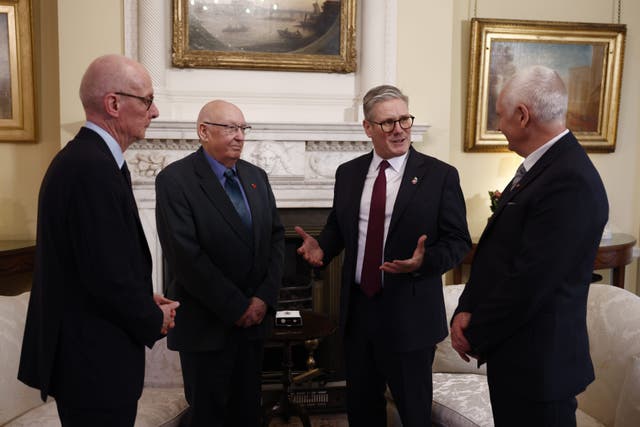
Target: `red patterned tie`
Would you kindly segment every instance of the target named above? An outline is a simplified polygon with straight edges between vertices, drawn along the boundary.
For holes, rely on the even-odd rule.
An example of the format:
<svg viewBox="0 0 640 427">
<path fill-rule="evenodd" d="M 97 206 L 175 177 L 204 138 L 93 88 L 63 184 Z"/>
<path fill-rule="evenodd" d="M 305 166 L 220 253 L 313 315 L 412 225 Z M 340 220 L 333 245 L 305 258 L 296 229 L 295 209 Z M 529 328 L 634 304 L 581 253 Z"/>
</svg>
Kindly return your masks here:
<svg viewBox="0 0 640 427">
<path fill-rule="evenodd" d="M 361 284 L 362 290 L 367 296 L 371 297 L 378 293 L 382 288 L 382 272 L 379 268 L 383 260 L 383 248 L 386 194 L 386 176 L 385 171 L 389 164 L 385 159 L 380 163 L 378 175 L 374 183 L 371 200 L 362 271 L 361 278 Z"/>
</svg>

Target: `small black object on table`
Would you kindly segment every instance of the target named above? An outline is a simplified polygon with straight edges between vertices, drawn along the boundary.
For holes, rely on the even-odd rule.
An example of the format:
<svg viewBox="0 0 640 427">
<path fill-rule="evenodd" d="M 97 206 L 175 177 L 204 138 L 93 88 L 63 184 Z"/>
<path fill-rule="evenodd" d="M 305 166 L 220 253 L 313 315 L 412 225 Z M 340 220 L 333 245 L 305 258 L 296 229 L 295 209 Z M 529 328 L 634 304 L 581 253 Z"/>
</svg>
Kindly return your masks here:
<svg viewBox="0 0 640 427">
<path fill-rule="evenodd" d="M 305 408 L 289 400 L 289 388 L 293 381 L 292 376 L 292 370 L 293 366 L 291 349 L 293 344 L 326 337 L 335 332 L 336 325 L 326 314 L 309 311 L 301 311 L 302 326 L 295 326 L 275 327 L 269 341 L 283 344 L 283 374 L 281 380 L 282 392 L 278 401 L 266 403 L 263 407 L 264 414 L 262 426 L 267 427 L 273 418 L 279 416 L 286 422 L 295 414 L 299 417 L 304 427 L 311 427 L 309 416 Z"/>
</svg>

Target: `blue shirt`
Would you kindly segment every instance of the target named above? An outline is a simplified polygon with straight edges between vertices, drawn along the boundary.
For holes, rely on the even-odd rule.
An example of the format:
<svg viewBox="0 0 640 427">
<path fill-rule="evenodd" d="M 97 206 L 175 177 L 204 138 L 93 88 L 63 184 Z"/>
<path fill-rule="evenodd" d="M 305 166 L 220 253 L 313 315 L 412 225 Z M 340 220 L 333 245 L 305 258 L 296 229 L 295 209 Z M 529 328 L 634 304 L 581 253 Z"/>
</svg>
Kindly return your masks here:
<svg viewBox="0 0 640 427">
<path fill-rule="evenodd" d="M 227 179 L 224 175 L 224 173 L 228 168 L 222 164 L 212 157 L 203 149 L 202 151 L 212 170 L 218 179 L 223 188 Z M 235 165 L 231 168 L 235 173 L 235 179 L 239 185 L 247 211 L 251 212 L 244 189 L 238 177 L 237 171 Z"/>
</svg>

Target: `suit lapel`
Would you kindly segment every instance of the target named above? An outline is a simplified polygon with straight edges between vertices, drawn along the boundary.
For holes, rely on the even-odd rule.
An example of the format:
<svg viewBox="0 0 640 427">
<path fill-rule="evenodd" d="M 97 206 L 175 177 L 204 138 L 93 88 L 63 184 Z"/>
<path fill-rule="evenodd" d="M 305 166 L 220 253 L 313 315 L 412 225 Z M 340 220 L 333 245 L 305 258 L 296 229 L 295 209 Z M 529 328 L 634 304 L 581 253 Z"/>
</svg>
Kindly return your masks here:
<svg viewBox="0 0 640 427">
<path fill-rule="evenodd" d="M 404 173 L 402 178 L 393 210 L 388 233 L 391 234 L 405 210 L 409 205 L 414 196 L 419 184 L 423 179 L 426 172 L 426 163 L 423 158 L 418 157 L 414 149 L 410 147 Z"/>
<path fill-rule="evenodd" d="M 109 157 L 113 161 L 114 169 L 114 174 L 117 175 L 127 195 L 132 215 L 134 216 L 143 252 L 148 265 L 152 263 L 152 259 L 145 233 L 140 219 L 136 201 L 132 188 L 126 180 L 122 171 L 118 166 L 113 156 L 106 143 L 98 133 L 86 127 L 82 127 L 79 132 L 77 138 L 93 140 L 95 147 Z"/>
<path fill-rule="evenodd" d="M 194 155 L 194 170 L 199 179 L 200 186 L 215 209 L 219 211 L 221 215 L 242 241 L 251 247 L 252 243 L 244 225 L 228 196 L 204 156 L 202 146 Z"/>
</svg>

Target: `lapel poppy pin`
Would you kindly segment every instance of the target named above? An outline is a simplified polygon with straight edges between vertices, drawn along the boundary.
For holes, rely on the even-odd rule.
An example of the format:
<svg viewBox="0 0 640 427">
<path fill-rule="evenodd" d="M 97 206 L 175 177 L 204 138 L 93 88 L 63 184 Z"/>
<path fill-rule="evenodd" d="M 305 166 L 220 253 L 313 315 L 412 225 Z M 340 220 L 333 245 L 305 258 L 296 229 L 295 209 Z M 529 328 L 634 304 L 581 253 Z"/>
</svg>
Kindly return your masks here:
<svg viewBox="0 0 640 427">
<path fill-rule="evenodd" d="M 257 187 L 255 183 L 252 183 L 250 184 L 253 189 L 256 189 Z"/>
</svg>

